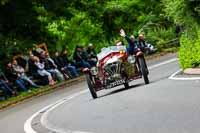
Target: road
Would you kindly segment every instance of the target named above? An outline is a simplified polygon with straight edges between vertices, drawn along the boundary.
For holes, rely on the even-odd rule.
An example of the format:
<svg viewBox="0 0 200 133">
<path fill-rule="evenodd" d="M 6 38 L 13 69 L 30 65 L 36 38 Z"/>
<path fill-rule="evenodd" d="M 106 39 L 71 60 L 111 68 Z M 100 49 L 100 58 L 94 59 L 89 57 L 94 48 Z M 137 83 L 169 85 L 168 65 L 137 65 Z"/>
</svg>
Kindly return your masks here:
<svg viewBox="0 0 200 133">
<path fill-rule="evenodd" d="M 97 94 L 101 96 L 101 97 L 93 101 L 88 91 L 84 91 L 88 88 L 85 82 L 79 83 L 68 88 L 49 94 L 19 105 L 13 108 L 8 109 L 0 113 L 0 128 L 2 133 L 24 133 L 24 124 L 30 124 L 30 127 L 38 133 L 54 133 L 58 132 L 69 133 L 142 133 L 192 133 L 200 133 L 200 121 L 199 117 L 200 111 L 200 84 L 199 80 L 189 81 L 178 81 L 167 79 L 170 75 L 179 69 L 178 61 L 172 61 L 177 56 L 173 54 L 149 61 L 147 65 L 151 68 L 149 77 L 150 81 L 150 85 L 144 85 L 144 81 L 141 79 L 131 83 L 131 88 L 126 90 L 121 86 L 114 89 L 103 91 Z M 47 106 L 57 101 L 60 100 L 60 104 L 56 104 L 36 114 L 35 113 Z M 30 133 L 32 133 L 30 129 L 25 129 Z M 34 115 L 33 119 L 29 119 Z"/>
</svg>

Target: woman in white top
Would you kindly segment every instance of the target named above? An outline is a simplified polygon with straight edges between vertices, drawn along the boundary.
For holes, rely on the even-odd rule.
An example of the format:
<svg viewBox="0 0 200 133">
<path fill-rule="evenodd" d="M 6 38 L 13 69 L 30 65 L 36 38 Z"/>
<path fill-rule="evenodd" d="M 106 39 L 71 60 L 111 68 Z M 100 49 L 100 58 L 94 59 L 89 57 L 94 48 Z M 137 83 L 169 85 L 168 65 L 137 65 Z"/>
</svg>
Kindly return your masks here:
<svg viewBox="0 0 200 133">
<path fill-rule="evenodd" d="M 48 76 L 49 84 L 50 85 L 54 85 L 55 83 L 55 82 L 52 77 L 51 73 L 47 72 L 44 68 L 45 67 L 44 64 L 40 63 L 40 62 L 39 58 L 35 56 L 34 59 L 35 65 L 37 66 L 38 70 L 37 71 L 39 75 L 44 76 Z"/>
</svg>

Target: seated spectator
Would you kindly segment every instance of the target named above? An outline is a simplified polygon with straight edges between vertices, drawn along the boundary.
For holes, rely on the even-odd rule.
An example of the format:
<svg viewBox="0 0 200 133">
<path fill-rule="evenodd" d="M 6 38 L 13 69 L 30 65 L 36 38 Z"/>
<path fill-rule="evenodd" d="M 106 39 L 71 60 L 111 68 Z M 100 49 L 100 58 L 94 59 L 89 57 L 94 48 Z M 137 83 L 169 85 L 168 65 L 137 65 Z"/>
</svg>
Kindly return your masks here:
<svg viewBox="0 0 200 133">
<path fill-rule="evenodd" d="M 35 75 L 37 72 L 37 66 L 35 65 L 34 58 L 35 56 L 32 54 L 30 54 L 30 57 L 28 61 L 28 73 L 31 75 Z"/>
<path fill-rule="evenodd" d="M 89 62 L 86 61 L 85 53 L 82 47 L 77 46 L 74 53 L 73 58 L 76 62 L 77 66 L 81 68 L 91 68 L 91 64 L 90 66 Z"/>
<path fill-rule="evenodd" d="M 26 71 L 27 65 L 27 61 L 24 56 L 19 56 L 21 57 L 16 58 L 17 63 L 18 61 L 18 65 L 19 65 L 25 69 Z"/>
<path fill-rule="evenodd" d="M 18 76 L 14 74 L 13 67 L 12 69 L 12 64 L 10 63 L 8 63 L 6 67 L 5 74 L 7 77 L 8 81 L 14 84 L 16 84 L 16 85 L 19 89 L 21 91 L 27 91 L 28 90 L 26 86 L 24 81 L 22 79 L 18 78 Z"/>
<path fill-rule="evenodd" d="M 53 60 L 54 59 L 51 59 L 48 53 L 44 52 L 43 51 L 40 55 L 40 62 L 43 63 L 44 63 L 44 69 L 50 73 L 54 75 L 56 75 L 56 79 L 60 80 L 58 81 L 63 81 L 64 79 L 63 75 L 62 74 L 57 68 L 57 66 Z"/>
<path fill-rule="evenodd" d="M 68 55 L 67 50 L 63 50 L 61 53 L 60 58 L 60 63 L 63 63 L 63 67 L 65 70 L 66 71 L 70 71 L 74 77 L 78 77 L 79 75 L 75 66 L 71 65 L 71 63 L 67 57 Z"/>
<path fill-rule="evenodd" d="M 7 98 L 13 95 L 17 95 L 17 94 L 16 90 L 15 92 L 14 89 L 11 88 L 8 83 L 9 83 L 7 79 L 5 78 L 4 74 L 1 73 L 0 76 L 0 90 L 2 90 Z"/>
<path fill-rule="evenodd" d="M 38 68 L 35 63 L 35 56 L 32 54 L 30 54 L 30 57 L 28 61 L 28 74 L 32 76 L 36 79 L 39 79 L 37 80 L 38 82 L 36 83 L 43 85 L 45 85 L 49 83 L 48 78 L 47 76 L 43 76 L 38 73 Z"/>
<path fill-rule="evenodd" d="M 65 79 L 69 79 L 70 77 L 70 75 L 68 71 L 63 68 L 65 67 L 63 62 L 61 56 L 60 56 L 58 51 L 56 51 L 54 55 L 54 58 L 53 59 L 55 63 L 56 64 L 58 69 L 62 72 L 65 78 Z"/>
<path fill-rule="evenodd" d="M 88 62 L 89 62 L 91 66 L 96 66 L 98 58 L 97 59 L 97 55 L 96 52 L 92 43 L 90 43 L 87 49 L 88 58 Z"/>
<path fill-rule="evenodd" d="M 56 83 L 53 79 L 51 73 L 47 72 L 44 68 L 45 68 L 44 63 L 40 63 L 40 62 L 39 58 L 35 56 L 34 59 L 34 64 L 36 65 L 38 74 L 42 76 L 48 76 L 49 84 L 50 85 L 54 85 Z"/>
<path fill-rule="evenodd" d="M 23 68 L 20 66 L 18 64 L 16 60 L 13 60 L 12 67 L 13 65 L 13 71 L 14 73 L 18 78 L 23 80 L 28 83 L 33 87 L 35 88 L 39 88 L 39 86 L 33 82 L 30 78 L 27 77 L 25 73 Z"/>
</svg>

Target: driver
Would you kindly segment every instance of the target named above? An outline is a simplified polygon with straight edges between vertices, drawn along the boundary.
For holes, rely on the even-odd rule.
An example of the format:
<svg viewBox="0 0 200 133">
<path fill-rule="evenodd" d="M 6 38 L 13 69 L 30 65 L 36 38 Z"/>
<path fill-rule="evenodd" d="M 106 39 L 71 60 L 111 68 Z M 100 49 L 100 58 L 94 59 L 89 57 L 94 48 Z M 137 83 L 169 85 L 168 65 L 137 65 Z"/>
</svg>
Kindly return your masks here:
<svg viewBox="0 0 200 133">
<path fill-rule="evenodd" d="M 123 38 L 124 36 L 128 43 L 128 49 L 127 47 L 128 54 L 132 55 L 136 53 L 138 50 L 137 41 L 136 41 L 134 36 L 132 35 L 130 38 L 128 37 L 123 29 L 120 30 L 120 34 Z"/>
</svg>

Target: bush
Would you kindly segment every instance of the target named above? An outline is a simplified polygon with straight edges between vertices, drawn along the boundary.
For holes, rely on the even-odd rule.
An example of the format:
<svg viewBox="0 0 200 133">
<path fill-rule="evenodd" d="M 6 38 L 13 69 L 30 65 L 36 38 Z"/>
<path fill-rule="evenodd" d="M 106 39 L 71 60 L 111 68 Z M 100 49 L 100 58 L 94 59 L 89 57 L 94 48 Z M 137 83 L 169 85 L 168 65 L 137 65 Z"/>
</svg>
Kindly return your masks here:
<svg viewBox="0 0 200 133">
<path fill-rule="evenodd" d="M 146 36 L 146 40 L 156 46 L 158 49 L 159 50 L 163 49 L 165 46 L 166 48 L 165 44 L 166 42 L 175 38 L 176 38 L 176 36 L 175 31 L 173 27 L 169 27 L 171 28 L 165 29 L 166 28 L 153 29 L 147 32 Z"/>
<path fill-rule="evenodd" d="M 181 48 L 180 46 L 179 56 L 180 60 L 180 64 L 183 69 L 193 67 L 200 67 L 200 30 L 198 30 L 198 34 L 196 39 L 190 39 L 185 35 L 182 36 L 180 42 Z"/>
</svg>

